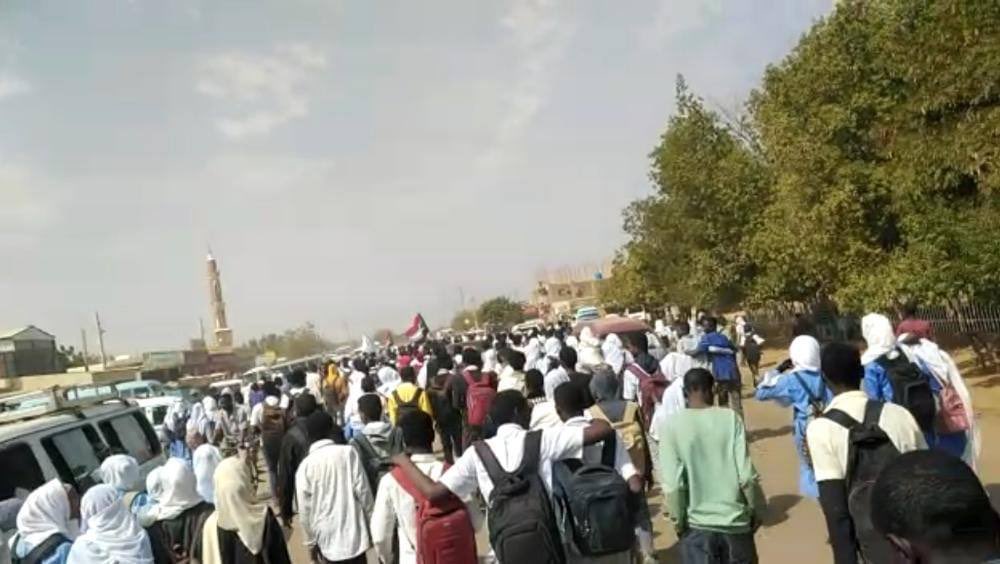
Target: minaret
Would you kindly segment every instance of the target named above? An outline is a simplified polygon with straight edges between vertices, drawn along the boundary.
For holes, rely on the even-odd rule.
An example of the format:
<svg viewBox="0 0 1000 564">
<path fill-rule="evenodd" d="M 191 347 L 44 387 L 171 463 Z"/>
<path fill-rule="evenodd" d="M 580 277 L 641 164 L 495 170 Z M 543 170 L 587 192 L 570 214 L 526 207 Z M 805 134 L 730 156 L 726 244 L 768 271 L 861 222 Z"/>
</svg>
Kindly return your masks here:
<svg viewBox="0 0 1000 564">
<path fill-rule="evenodd" d="M 214 322 L 215 348 L 220 349 L 231 349 L 233 345 L 232 331 L 228 326 L 226 315 L 225 304 L 222 293 L 221 281 L 218 267 L 215 259 L 209 250 L 207 257 L 208 277 L 211 303 Z"/>
</svg>

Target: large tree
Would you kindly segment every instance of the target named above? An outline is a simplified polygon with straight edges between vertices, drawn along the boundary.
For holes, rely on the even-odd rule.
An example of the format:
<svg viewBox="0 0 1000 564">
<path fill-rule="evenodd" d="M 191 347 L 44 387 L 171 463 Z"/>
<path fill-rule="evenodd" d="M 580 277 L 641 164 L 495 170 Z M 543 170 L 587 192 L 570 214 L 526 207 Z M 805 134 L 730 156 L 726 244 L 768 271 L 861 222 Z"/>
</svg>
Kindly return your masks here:
<svg viewBox="0 0 1000 564">
<path fill-rule="evenodd" d="M 525 318 L 523 310 L 520 304 L 504 296 L 493 298 L 482 303 L 477 310 L 479 324 L 507 327 L 522 322 Z"/>
</svg>

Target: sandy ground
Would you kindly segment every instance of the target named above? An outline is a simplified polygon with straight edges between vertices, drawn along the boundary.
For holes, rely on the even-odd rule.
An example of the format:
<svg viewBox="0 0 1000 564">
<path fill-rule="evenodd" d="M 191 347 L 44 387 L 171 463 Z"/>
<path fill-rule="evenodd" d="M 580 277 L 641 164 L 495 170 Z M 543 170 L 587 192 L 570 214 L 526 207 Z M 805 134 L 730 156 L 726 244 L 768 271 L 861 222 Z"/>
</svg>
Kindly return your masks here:
<svg viewBox="0 0 1000 564">
<path fill-rule="evenodd" d="M 800 497 L 797 490 L 797 461 L 791 436 L 791 411 L 773 404 L 758 402 L 750 398 L 752 391 L 747 385 L 744 390 L 744 408 L 754 462 L 761 476 L 768 503 L 767 520 L 755 537 L 761 562 L 778 562 L 807 557 L 812 564 L 825 564 L 833 561 L 828 546 L 824 519 L 817 502 Z M 969 351 L 957 351 L 955 357 L 972 391 L 983 447 L 978 466 L 979 475 L 995 499 L 1000 497 L 1000 451 L 988 446 L 1000 431 L 1000 373 L 989 370 L 975 370 Z M 660 513 L 662 499 L 655 492 L 650 501 L 654 514 L 655 540 L 659 562 L 667 564 L 680 563 L 675 537 L 667 521 Z M 288 542 L 295 563 L 309 563 L 297 528 Z M 784 357 L 784 351 L 767 350 L 762 369 L 770 368 Z M 369 562 L 377 564 L 375 558 L 369 554 Z"/>
</svg>

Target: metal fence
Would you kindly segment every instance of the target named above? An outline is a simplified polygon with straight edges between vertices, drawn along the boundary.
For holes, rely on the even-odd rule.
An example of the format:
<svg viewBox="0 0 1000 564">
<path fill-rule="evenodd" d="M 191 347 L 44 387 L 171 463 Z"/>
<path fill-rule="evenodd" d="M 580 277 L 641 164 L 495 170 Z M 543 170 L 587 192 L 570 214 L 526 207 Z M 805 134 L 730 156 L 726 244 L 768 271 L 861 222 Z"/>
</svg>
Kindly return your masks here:
<svg viewBox="0 0 1000 564">
<path fill-rule="evenodd" d="M 1000 307 L 973 303 L 971 304 L 960 304 L 953 306 L 933 306 L 920 308 L 917 316 L 931 323 L 934 334 L 951 338 L 965 336 L 971 334 L 1000 334 Z"/>
</svg>

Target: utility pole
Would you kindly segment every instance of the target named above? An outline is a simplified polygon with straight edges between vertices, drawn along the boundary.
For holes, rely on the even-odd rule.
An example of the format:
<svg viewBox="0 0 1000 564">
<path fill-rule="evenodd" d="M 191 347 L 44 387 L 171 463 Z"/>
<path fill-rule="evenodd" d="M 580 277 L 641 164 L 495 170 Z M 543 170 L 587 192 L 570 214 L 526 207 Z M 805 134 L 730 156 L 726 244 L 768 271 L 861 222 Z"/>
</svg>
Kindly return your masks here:
<svg viewBox="0 0 1000 564">
<path fill-rule="evenodd" d="M 207 342 L 205 339 L 205 331 L 203 322 L 203 318 L 199 317 L 199 331 L 200 339 L 203 345 L 207 346 Z"/>
<path fill-rule="evenodd" d="M 85 328 L 81 328 L 82 347 L 84 363 L 85 372 L 89 372 L 89 357 L 87 341 L 86 332 Z"/>
<path fill-rule="evenodd" d="M 99 313 L 95 312 L 95 317 L 97 329 L 99 346 L 101 358 L 102 366 L 103 370 L 107 370 L 107 361 L 103 337 L 105 332 L 101 324 Z"/>
</svg>

